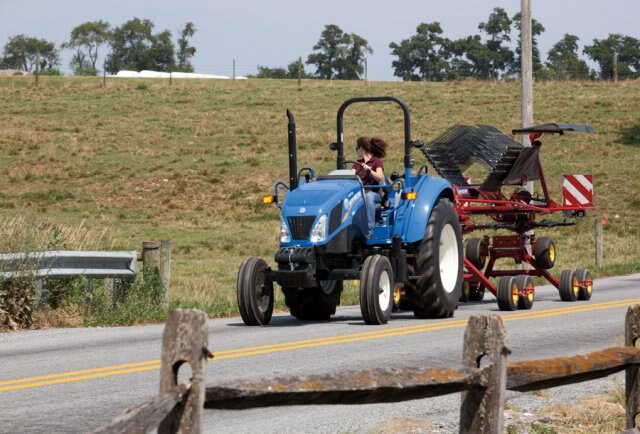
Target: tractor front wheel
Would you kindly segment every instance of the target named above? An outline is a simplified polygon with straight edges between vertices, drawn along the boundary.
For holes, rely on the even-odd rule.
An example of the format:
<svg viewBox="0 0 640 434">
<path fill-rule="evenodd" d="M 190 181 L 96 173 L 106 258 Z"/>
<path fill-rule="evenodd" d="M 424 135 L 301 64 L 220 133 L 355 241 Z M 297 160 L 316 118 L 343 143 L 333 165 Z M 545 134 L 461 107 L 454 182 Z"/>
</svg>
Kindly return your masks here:
<svg viewBox="0 0 640 434">
<path fill-rule="evenodd" d="M 458 216 L 449 200 L 444 198 L 439 200 L 433 209 L 429 218 L 423 239 L 416 252 L 417 258 L 416 269 L 418 276 L 412 300 L 414 314 L 421 318 L 436 318 L 451 317 L 457 306 L 461 295 L 463 280 L 463 255 L 462 236 Z"/>
<path fill-rule="evenodd" d="M 237 285 L 237 300 L 241 316 L 245 324 L 251 326 L 265 325 L 269 323 L 273 313 L 274 299 L 273 283 L 266 278 L 268 267 L 267 263 L 263 259 L 256 257 L 249 257 L 242 262 L 238 272 Z"/>
<path fill-rule="evenodd" d="M 373 255 L 366 258 L 362 267 L 362 274 L 360 282 L 360 302 L 362 317 L 366 324 L 378 325 L 387 323 L 389 319 L 393 306 L 394 290 L 394 283 L 393 270 L 391 264 L 387 258 L 381 255 Z"/>
</svg>

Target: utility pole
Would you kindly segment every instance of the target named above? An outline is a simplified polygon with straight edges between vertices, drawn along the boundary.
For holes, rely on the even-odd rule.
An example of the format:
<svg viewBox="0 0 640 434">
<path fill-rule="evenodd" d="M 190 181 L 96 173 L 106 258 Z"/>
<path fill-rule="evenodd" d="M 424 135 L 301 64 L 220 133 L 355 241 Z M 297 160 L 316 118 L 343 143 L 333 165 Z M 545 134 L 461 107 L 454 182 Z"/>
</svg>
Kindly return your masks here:
<svg viewBox="0 0 640 434">
<path fill-rule="evenodd" d="M 233 59 L 233 65 L 232 80 L 235 81 L 236 75 L 236 61 L 237 60 Z"/>
<path fill-rule="evenodd" d="M 521 128 L 531 127 L 533 123 L 533 89 L 532 44 L 531 4 L 531 0 L 521 0 L 521 39 L 520 43 L 521 53 Z M 531 146 L 529 136 L 525 134 L 521 136 L 523 146 Z M 525 188 L 531 193 L 533 193 L 533 182 L 529 180 Z"/>
<path fill-rule="evenodd" d="M 302 60 L 300 56 L 298 60 L 297 71 L 297 77 L 298 89 L 301 90 L 301 85 L 302 67 Z"/>
<path fill-rule="evenodd" d="M 613 64 L 613 82 L 616 83 L 618 82 L 618 55 L 617 51 L 614 50 L 613 55 L 613 60 L 612 58 Z"/>
<path fill-rule="evenodd" d="M 532 59 L 532 34 L 531 11 L 531 0 L 521 0 L 521 39 L 520 43 L 521 53 L 521 124 L 522 128 L 533 126 L 533 82 Z M 532 146 L 528 134 L 521 135 L 523 146 L 527 147 Z M 533 181 L 527 181 L 523 187 L 530 193 L 533 194 Z M 528 237 L 525 243 L 528 253 L 531 253 L 532 247 Z M 533 229 L 525 234 L 529 237 L 534 235 Z M 522 266 L 524 270 L 528 266 L 523 263 Z"/>
</svg>

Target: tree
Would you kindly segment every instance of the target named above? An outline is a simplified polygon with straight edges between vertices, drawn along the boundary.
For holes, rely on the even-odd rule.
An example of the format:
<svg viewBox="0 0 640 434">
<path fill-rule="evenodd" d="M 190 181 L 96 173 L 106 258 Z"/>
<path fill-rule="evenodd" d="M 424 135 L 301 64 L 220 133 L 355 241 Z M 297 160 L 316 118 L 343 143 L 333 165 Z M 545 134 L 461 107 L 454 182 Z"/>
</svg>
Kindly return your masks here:
<svg viewBox="0 0 640 434">
<path fill-rule="evenodd" d="M 21 34 L 9 38 L 9 40 L 4 47 L 4 52 L 2 62 L 4 68 L 21 70 L 31 72 L 35 71 L 36 61 L 38 55 L 40 60 L 39 69 L 41 73 L 55 75 L 59 74 L 57 67 L 60 64 L 59 55 L 54 43 Z"/>
<path fill-rule="evenodd" d="M 155 40 L 152 46 L 152 51 L 155 63 L 155 68 L 159 71 L 163 71 L 170 72 L 176 69 L 175 66 L 175 48 L 171 38 L 171 33 L 167 30 L 155 35 Z"/>
<path fill-rule="evenodd" d="M 354 33 L 345 34 L 339 26 L 331 24 L 325 26 L 325 30 L 321 34 L 320 40 L 313 48 L 315 52 L 308 56 L 307 64 L 316 66 L 316 75 L 319 78 L 330 79 L 359 79 L 364 69 L 362 64 L 367 53 L 373 53 L 373 51 L 369 46 L 367 40 Z"/>
<path fill-rule="evenodd" d="M 257 65 L 258 73 L 255 78 L 283 79 L 287 78 L 287 71 L 282 67 L 271 68 L 263 66 Z"/>
<path fill-rule="evenodd" d="M 354 80 L 358 80 L 364 71 L 363 64 L 367 54 L 373 53 L 373 50 L 369 46 L 367 40 L 356 34 L 350 33 L 348 36 L 348 40 L 346 48 L 346 55 L 342 66 L 342 70 L 336 77 L 337 79 Z"/>
<path fill-rule="evenodd" d="M 313 48 L 316 52 L 309 55 L 306 63 L 312 65 L 316 65 L 316 74 L 319 78 L 330 79 L 334 78 L 335 71 L 339 66 L 340 59 L 344 59 L 344 47 L 348 42 L 348 37 L 338 25 L 326 25 L 324 30 L 321 34 L 320 40 L 315 44 Z"/>
<path fill-rule="evenodd" d="M 135 70 L 154 70 L 170 72 L 175 68 L 175 48 L 168 30 L 157 34 L 153 33 L 154 23 L 148 19 L 142 20 L 135 18 L 112 30 L 111 52 L 107 57 L 105 68 L 111 73 L 115 73 L 120 70 L 126 69 Z"/>
<path fill-rule="evenodd" d="M 608 38 L 603 40 L 593 39 L 593 45 L 585 46 L 583 52 L 600 65 L 600 78 L 605 79 L 611 79 L 613 76 L 613 55 L 614 51 L 618 53 L 618 75 L 621 79 L 638 77 L 640 72 L 640 41 L 635 38 L 618 34 L 610 34 Z"/>
<path fill-rule="evenodd" d="M 450 48 L 451 42 L 446 38 L 442 37 L 443 30 L 438 22 L 422 23 L 417 26 L 416 33 L 408 39 L 402 40 L 399 44 L 392 42 L 389 46 L 392 50 L 391 54 L 399 58 L 393 61 L 394 75 L 401 78 L 405 81 L 414 81 L 418 80 L 431 81 L 439 81 L 446 80 L 451 69 L 448 60 L 451 56 Z"/>
<path fill-rule="evenodd" d="M 293 79 L 297 79 L 299 71 L 300 69 L 300 78 L 303 79 L 310 78 L 306 72 L 304 66 L 302 62 L 298 60 L 294 60 L 294 61 L 290 63 L 287 67 L 287 78 Z"/>
<path fill-rule="evenodd" d="M 450 45 L 450 50 L 452 54 L 451 67 L 452 74 L 457 77 L 468 77 L 472 76 L 481 79 L 495 79 L 506 73 L 513 63 L 514 55 L 511 49 L 504 44 L 511 41 L 511 21 L 503 8 L 494 8 L 487 22 L 480 23 L 478 28 L 487 35 L 488 39 L 484 43 L 480 35 L 473 35 L 453 41 Z"/>
<path fill-rule="evenodd" d="M 536 76 L 541 71 L 543 67 L 536 37 L 541 35 L 546 30 L 544 26 L 536 20 L 532 18 L 531 22 L 532 44 L 532 64 L 534 76 Z M 511 73 L 520 75 L 521 65 L 521 35 L 522 31 L 521 24 L 521 13 L 517 12 L 512 19 L 512 21 L 518 31 L 518 41 L 515 54 L 515 60 L 512 65 L 511 69 Z"/>
<path fill-rule="evenodd" d="M 71 32 L 69 41 L 62 44 L 62 49 L 74 49 L 75 53 L 70 63 L 70 67 L 75 75 L 96 75 L 98 72 L 96 65 L 99 47 L 108 42 L 111 35 L 110 24 L 101 20 L 97 21 L 87 22 L 74 28 Z"/>
<path fill-rule="evenodd" d="M 282 67 L 277 67 L 273 68 L 257 65 L 258 72 L 256 78 L 286 79 L 298 79 L 298 70 L 301 66 L 300 74 L 300 78 L 310 78 L 304 69 L 302 63 L 297 60 L 293 60 L 286 68 Z"/>
<path fill-rule="evenodd" d="M 563 38 L 558 42 L 549 50 L 546 64 L 554 78 L 558 80 L 574 79 L 583 80 L 589 78 L 589 69 L 586 63 L 578 57 L 578 42 L 579 38 L 575 35 L 565 34 Z"/>
<path fill-rule="evenodd" d="M 479 35 L 468 36 L 468 37 L 453 41 L 450 46 L 452 56 L 451 65 L 451 72 L 456 78 L 473 77 L 483 79 L 487 79 L 491 78 L 491 73 L 493 54 L 482 41 Z"/>
<path fill-rule="evenodd" d="M 512 22 L 509 18 L 505 10 L 501 8 L 494 8 L 487 22 L 479 24 L 478 28 L 486 33 L 489 37 L 485 47 L 491 52 L 490 69 L 488 72 L 489 78 L 498 78 L 500 74 L 505 72 L 508 67 L 513 64 L 514 55 L 510 48 L 502 44 L 511 41 L 511 26 Z"/>
<path fill-rule="evenodd" d="M 177 42 L 178 47 L 177 58 L 177 70 L 184 72 L 193 72 L 194 70 L 190 60 L 195 54 L 196 48 L 189 45 L 189 39 L 195 34 L 196 28 L 192 22 L 188 22 L 180 33 L 180 36 Z"/>
</svg>

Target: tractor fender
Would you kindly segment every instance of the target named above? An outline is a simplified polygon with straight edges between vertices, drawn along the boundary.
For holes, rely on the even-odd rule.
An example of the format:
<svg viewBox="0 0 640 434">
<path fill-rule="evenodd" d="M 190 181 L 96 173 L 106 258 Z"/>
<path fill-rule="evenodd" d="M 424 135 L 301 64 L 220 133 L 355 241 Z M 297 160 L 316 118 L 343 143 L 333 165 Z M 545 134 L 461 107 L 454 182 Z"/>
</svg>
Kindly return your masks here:
<svg viewBox="0 0 640 434">
<path fill-rule="evenodd" d="M 402 228 L 402 233 L 400 234 L 405 242 L 411 243 L 422 241 L 427 223 L 432 210 L 440 198 L 445 197 L 453 202 L 453 189 L 450 183 L 443 178 L 435 178 L 428 175 L 420 177 L 414 189 L 417 193 L 417 198 L 408 204 L 403 213 L 399 213 L 396 227 Z"/>
</svg>

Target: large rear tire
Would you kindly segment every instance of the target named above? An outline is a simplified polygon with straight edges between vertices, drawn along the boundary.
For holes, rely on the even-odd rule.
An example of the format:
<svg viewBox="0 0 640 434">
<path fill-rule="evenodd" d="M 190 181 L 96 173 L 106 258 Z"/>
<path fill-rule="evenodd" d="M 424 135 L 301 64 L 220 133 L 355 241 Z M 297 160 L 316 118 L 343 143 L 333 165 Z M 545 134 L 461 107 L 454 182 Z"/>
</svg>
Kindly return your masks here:
<svg viewBox="0 0 640 434">
<path fill-rule="evenodd" d="M 249 257 L 242 262 L 239 269 L 237 281 L 237 300 L 241 316 L 245 324 L 251 326 L 265 325 L 269 323 L 273 312 L 274 298 L 273 283 L 266 279 L 267 264 L 263 259 L 256 257 Z"/>
<path fill-rule="evenodd" d="M 457 306 L 461 295 L 463 280 L 463 255 L 462 236 L 458 216 L 449 200 L 444 198 L 439 200 L 433 209 L 429 218 L 423 239 L 416 252 L 417 256 L 416 270 L 419 277 L 416 283 L 412 300 L 414 313 L 419 318 L 436 318 L 451 317 Z"/>
<path fill-rule="evenodd" d="M 362 274 L 360 282 L 360 302 L 362 317 L 366 324 L 377 325 L 388 323 L 393 306 L 393 299 L 394 283 L 393 270 L 390 262 L 386 257 L 379 255 L 373 255 L 366 258 L 362 267 Z"/>
<path fill-rule="evenodd" d="M 310 288 L 282 287 L 285 298 L 285 304 L 289 307 L 291 315 L 300 320 L 308 321 L 319 320 L 328 320 L 336 311 L 336 307 L 339 303 L 340 295 L 343 289 L 343 281 L 320 281 L 318 287 Z"/>
</svg>

